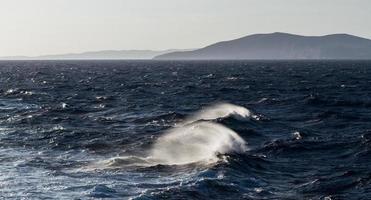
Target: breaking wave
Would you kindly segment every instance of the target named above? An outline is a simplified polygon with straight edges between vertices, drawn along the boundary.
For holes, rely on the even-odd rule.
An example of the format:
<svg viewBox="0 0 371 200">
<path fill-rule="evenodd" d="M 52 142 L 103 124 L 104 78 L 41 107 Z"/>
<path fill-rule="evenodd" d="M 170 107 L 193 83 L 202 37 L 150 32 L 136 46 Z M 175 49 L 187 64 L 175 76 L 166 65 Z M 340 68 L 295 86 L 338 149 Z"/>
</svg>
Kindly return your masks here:
<svg viewBox="0 0 371 200">
<path fill-rule="evenodd" d="M 214 120 L 222 118 L 232 117 L 238 120 L 247 120 L 251 118 L 257 118 L 257 116 L 251 112 L 251 111 L 244 107 L 228 103 L 220 103 L 222 104 L 218 104 L 211 106 L 207 107 L 197 112 L 192 116 L 187 119 L 183 124 L 187 124 L 202 120 Z"/>
<path fill-rule="evenodd" d="M 242 152 L 247 150 L 246 143 L 239 135 L 230 129 L 222 125 L 210 122 L 200 122 L 177 128 L 172 129 L 158 139 L 151 150 L 150 157 L 159 163 L 172 165 L 175 164 L 185 164 L 204 161 L 202 162 L 212 163 L 218 161 L 218 155 L 225 154 L 231 152 Z"/>
<path fill-rule="evenodd" d="M 245 120 L 250 118 L 254 115 L 248 109 L 236 105 L 223 103 L 208 107 L 196 113 L 185 121 L 181 126 L 170 129 L 157 139 L 149 150 L 147 157 L 130 156 L 116 157 L 104 162 L 106 167 L 135 166 L 150 166 L 162 164 L 163 165 L 181 165 L 200 162 L 208 164 L 217 162 L 225 154 L 233 152 L 240 153 L 248 150 L 246 141 L 235 132 L 227 127 L 217 123 L 209 121 L 210 120 L 229 117 L 233 117 L 239 120 Z"/>
</svg>

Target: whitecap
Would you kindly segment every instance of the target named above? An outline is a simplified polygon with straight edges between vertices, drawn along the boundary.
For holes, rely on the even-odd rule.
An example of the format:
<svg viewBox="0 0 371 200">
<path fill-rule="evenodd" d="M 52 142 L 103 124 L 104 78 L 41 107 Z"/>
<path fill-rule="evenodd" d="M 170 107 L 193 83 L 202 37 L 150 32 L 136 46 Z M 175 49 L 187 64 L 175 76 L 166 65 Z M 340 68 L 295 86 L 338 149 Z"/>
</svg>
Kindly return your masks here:
<svg viewBox="0 0 371 200">
<path fill-rule="evenodd" d="M 232 117 L 238 120 L 247 120 L 251 118 L 258 118 L 258 117 L 245 107 L 239 106 L 233 104 L 225 103 L 219 103 L 221 104 L 216 104 L 214 105 L 201 110 L 201 111 L 197 112 L 192 116 L 185 121 L 185 125 L 196 121 L 203 120 L 213 120 L 217 119 L 222 118 Z"/>
<path fill-rule="evenodd" d="M 68 104 L 67 104 L 63 102 L 62 101 L 61 106 L 63 109 L 67 108 Z"/>
<path fill-rule="evenodd" d="M 302 138 L 302 134 L 301 136 L 300 132 L 296 131 L 293 133 L 294 138 L 297 140 L 303 139 Z"/>
<path fill-rule="evenodd" d="M 239 78 L 235 77 L 228 77 L 225 79 L 230 80 L 237 80 Z"/>
</svg>

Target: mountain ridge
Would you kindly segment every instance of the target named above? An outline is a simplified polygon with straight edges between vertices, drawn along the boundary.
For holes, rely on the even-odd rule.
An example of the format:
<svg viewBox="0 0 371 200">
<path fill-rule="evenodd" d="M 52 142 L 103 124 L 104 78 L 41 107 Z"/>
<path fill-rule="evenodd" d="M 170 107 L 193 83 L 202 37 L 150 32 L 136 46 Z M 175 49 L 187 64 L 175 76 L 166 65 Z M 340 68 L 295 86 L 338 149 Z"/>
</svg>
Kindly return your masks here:
<svg viewBox="0 0 371 200">
<path fill-rule="evenodd" d="M 173 52 L 157 56 L 153 59 L 164 60 L 192 60 L 237 59 L 323 59 L 371 59 L 371 40 L 369 39 L 342 33 L 332 34 L 321 36 L 305 36 L 280 32 L 273 32 L 275 33 L 255 34 L 246 36 L 232 40 L 218 42 L 193 51 L 181 52 Z"/>
</svg>

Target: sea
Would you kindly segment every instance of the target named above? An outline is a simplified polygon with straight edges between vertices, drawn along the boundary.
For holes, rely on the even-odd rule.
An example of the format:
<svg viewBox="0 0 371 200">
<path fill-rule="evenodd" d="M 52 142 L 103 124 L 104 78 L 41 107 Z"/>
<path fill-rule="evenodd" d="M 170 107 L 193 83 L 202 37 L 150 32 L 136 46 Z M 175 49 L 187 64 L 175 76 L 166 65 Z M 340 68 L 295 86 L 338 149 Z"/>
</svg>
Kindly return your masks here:
<svg viewBox="0 0 371 200">
<path fill-rule="evenodd" d="M 141 200 L 164 199 L 221 199 L 313 199 L 334 200 L 371 199 L 371 61 L 196 61 L 151 61 L 87 60 L 83 61 L 0 61 L 0 199 L 136 199 Z"/>
</svg>

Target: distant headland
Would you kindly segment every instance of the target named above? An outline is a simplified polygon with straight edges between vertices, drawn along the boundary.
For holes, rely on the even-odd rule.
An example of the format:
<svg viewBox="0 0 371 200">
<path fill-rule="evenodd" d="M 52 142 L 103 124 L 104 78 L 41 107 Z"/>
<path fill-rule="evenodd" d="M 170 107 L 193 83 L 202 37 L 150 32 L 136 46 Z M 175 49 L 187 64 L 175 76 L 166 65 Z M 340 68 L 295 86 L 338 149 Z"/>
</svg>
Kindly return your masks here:
<svg viewBox="0 0 371 200">
<path fill-rule="evenodd" d="M 296 60 L 309 59 L 371 59 L 371 40 L 347 34 L 334 34 L 322 36 L 304 36 L 277 32 L 276 33 L 262 34 L 257 34 L 251 35 L 234 40 L 219 42 L 197 50 L 185 52 L 174 52 L 156 56 L 155 59 L 168 60 L 219 60 L 254 59 L 270 60 L 285 59 L 292 59 Z"/>
<path fill-rule="evenodd" d="M 146 50 L 112 50 L 52 55 L 37 56 L 33 57 L 22 56 L 0 57 L 0 60 L 129 60 L 133 59 L 142 60 L 147 60 L 151 59 L 158 60 L 312 60 L 333 59 L 366 60 L 371 59 L 371 40 L 369 39 L 347 34 L 335 34 L 320 36 L 305 36 L 278 32 L 273 33 L 261 34 L 255 34 L 232 40 L 219 42 L 199 49 L 173 49 L 160 51 Z"/>
</svg>

